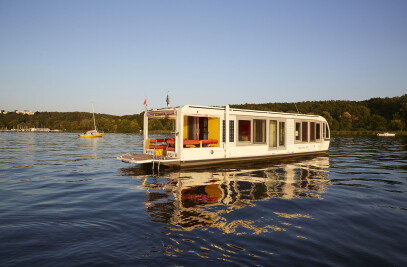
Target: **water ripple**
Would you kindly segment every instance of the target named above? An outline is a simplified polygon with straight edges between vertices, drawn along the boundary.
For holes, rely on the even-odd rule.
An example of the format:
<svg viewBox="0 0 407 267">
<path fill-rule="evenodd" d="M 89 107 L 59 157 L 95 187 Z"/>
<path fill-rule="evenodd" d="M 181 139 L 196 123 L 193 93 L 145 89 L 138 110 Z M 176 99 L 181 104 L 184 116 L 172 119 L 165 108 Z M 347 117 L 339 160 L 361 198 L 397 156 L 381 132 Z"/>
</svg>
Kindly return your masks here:
<svg viewBox="0 0 407 267">
<path fill-rule="evenodd" d="M 188 265 L 226 264 L 242 266 L 265 265 L 391 265 L 406 266 L 407 231 L 405 222 L 407 218 L 407 139 L 402 137 L 390 138 L 366 137 L 335 137 L 327 156 L 322 157 L 221 166 L 198 170 L 172 170 L 162 169 L 159 175 L 146 168 L 117 161 L 114 157 L 129 151 L 141 151 L 142 136 L 129 134 L 106 134 L 103 139 L 93 140 L 78 139 L 76 134 L 20 133 L 0 133 L 0 266 L 52 265 L 76 266 L 81 265 Z"/>
</svg>

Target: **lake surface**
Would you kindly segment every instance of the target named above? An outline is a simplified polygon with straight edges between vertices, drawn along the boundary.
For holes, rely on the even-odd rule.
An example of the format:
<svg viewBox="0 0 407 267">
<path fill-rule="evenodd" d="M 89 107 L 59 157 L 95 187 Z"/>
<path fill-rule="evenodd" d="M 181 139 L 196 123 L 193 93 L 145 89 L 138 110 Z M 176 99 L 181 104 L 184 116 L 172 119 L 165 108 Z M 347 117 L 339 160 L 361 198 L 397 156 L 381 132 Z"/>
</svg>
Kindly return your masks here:
<svg viewBox="0 0 407 267">
<path fill-rule="evenodd" d="M 236 265 L 241 266 L 266 265 L 289 266 L 341 265 L 364 266 L 407 266 L 407 138 L 351 137 L 335 137 L 326 156 L 282 161 L 274 161 L 243 165 L 223 165 L 208 169 L 171 171 L 161 168 L 160 172 L 117 161 L 116 157 L 130 151 L 141 151 L 141 136 L 129 134 L 106 134 L 103 139 L 79 139 L 76 134 L 62 133 L 0 133 L 0 266 L 157 265 L 169 266 L 180 265 Z"/>
</svg>

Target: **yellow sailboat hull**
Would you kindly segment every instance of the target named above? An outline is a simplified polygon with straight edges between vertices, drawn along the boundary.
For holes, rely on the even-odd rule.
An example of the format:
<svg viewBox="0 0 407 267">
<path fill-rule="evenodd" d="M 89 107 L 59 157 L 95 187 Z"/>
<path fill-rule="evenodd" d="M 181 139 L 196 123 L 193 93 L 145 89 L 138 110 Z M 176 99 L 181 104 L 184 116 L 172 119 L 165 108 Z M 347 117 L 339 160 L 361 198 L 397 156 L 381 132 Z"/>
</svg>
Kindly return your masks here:
<svg viewBox="0 0 407 267">
<path fill-rule="evenodd" d="M 78 136 L 81 138 L 99 138 L 103 137 L 103 134 L 95 134 L 91 135 L 83 134 Z"/>
<path fill-rule="evenodd" d="M 92 131 L 88 131 L 79 135 L 80 138 L 99 138 L 103 137 L 104 132 L 99 132 L 96 130 L 90 130 Z"/>
</svg>

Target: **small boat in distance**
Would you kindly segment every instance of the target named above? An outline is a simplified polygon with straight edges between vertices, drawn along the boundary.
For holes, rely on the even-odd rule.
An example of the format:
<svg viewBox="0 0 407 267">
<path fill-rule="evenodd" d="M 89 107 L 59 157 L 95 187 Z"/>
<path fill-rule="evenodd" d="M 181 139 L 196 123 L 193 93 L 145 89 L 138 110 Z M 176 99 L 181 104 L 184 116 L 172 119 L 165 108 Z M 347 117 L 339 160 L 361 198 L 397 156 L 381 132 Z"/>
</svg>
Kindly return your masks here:
<svg viewBox="0 0 407 267">
<path fill-rule="evenodd" d="M 378 133 L 377 136 L 388 137 L 393 137 L 397 134 L 393 133 L 389 133 L 388 132 L 384 133 Z"/>
<path fill-rule="evenodd" d="M 79 135 L 80 138 L 99 138 L 103 137 L 104 133 L 98 131 L 96 125 L 94 111 L 94 107 L 92 103 L 93 118 L 94 126 L 94 130 L 91 130 Z"/>
</svg>

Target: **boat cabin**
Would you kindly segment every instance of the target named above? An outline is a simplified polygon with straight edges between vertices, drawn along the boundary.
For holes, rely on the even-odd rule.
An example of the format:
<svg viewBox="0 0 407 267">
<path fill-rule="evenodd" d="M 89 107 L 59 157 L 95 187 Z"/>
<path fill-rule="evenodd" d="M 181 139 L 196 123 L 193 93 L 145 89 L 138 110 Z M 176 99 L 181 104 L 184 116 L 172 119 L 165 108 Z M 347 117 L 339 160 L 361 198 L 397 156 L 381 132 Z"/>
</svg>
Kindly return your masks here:
<svg viewBox="0 0 407 267">
<path fill-rule="evenodd" d="M 311 115 L 239 109 L 227 107 L 213 107 L 188 105 L 169 109 L 156 109 L 146 111 L 144 115 L 143 135 L 144 135 L 143 155 L 129 154 L 118 157 L 121 161 L 133 163 L 149 163 L 157 161 L 165 165 L 199 165 L 214 163 L 260 159 L 274 157 L 285 157 L 303 155 L 324 153 L 329 149 L 330 135 L 329 125 L 323 117 L 316 115 Z M 165 119 L 174 120 L 175 127 L 171 137 L 163 139 L 148 138 L 148 119 Z"/>
</svg>

